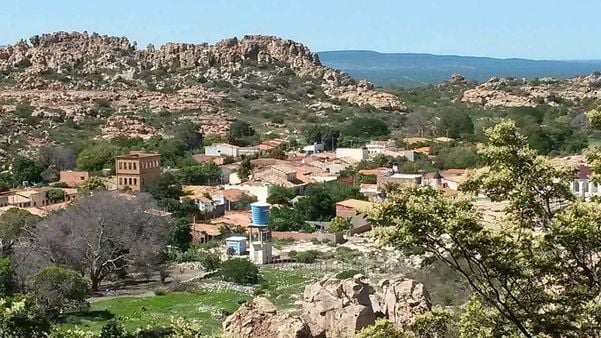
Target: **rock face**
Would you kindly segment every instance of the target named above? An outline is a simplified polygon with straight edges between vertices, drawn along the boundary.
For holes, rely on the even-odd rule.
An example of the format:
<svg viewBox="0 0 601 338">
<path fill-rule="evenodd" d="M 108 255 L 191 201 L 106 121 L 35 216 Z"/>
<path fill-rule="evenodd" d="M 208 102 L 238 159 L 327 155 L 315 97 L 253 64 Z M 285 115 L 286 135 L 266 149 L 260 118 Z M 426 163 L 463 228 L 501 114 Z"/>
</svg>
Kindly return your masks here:
<svg viewBox="0 0 601 338">
<path fill-rule="evenodd" d="M 352 278 L 343 280 L 332 278 L 326 278 L 306 286 L 303 295 L 303 315 L 299 317 L 278 314 L 273 304 L 263 297 L 257 297 L 251 303 L 243 305 L 240 309 L 226 319 L 223 326 L 226 337 L 300 337 L 339 338 L 354 337 L 357 331 L 375 323 L 376 317 L 388 318 L 401 328 L 411 324 L 415 316 L 431 309 L 431 304 L 429 296 L 423 285 L 413 280 L 402 277 L 380 281 L 380 289 L 376 291 L 365 282 L 362 276 L 358 275 Z"/>
<path fill-rule="evenodd" d="M 465 91 L 462 98 L 463 102 L 473 103 L 487 107 L 531 107 L 541 104 L 557 105 L 560 101 L 565 100 L 575 102 L 586 99 L 601 99 L 601 74 L 596 73 L 591 75 L 572 78 L 565 80 L 558 80 L 551 78 L 543 78 L 536 80 L 529 81 L 525 79 L 505 78 L 492 78 L 488 81 L 474 88 Z"/>
<path fill-rule="evenodd" d="M 277 338 L 307 338 L 311 337 L 309 329 L 305 323 L 301 319 L 285 314 L 277 314 L 275 306 L 264 297 L 256 297 L 249 303 L 243 305 L 233 314 L 228 317 L 223 324 L 224 334 L 225 337 L 238 338 L 270 337 Z"/>
<path fill-rule="evenodd" d="M 190 74 L 199 75 L 207 79 L 227 77 L 242 69 L 245 63 L 264 64 L 285 64 L 300 77 L 309 76 L 321 80 L 326 93 L 333 98 L 339 98 L 361 105 L 369 104 L 382 109 L 403 111 L 405 107 L 396 96 L 374 90 L 372 85 L 365 82 L 358 83 L 347 75 L 321 65 L 318 56 L 300 43 L 271 36 L 248 35 L 240 39 L 234 38 L 222 40 L 214 45 L 202 44 L 168 43 L 158 48 L 150 45 L 145 49 L 137 49 L 137 45 L 124 37 L 103 36 L 98 34 L 59 32 L 33 36 L 28 42 L 21 40 L 17 44 L 0 49 L 0 73 L 13 73 L 11 78 L 19 89 L 105 89 L 121 87 L 129 81 L 136 79 L 144 71 L 161 69 L 172 70 L 185 70 L 185 74 L 173 74 L 174 82 L 183 82 L 183 78 Z"/>
<path fill-rule="evenodd" d="M 316 337 L 354 337 L 356 331 L 364 327 L 374 324 L 375 318 L 369 295 L 369 286 L 357 278 L 343 280 L 333 279 L 324 279 L 306 287 L 303 296 L 303 306 L 305 313 L 302 317 L 307 323 L 311 330 L 312 335 Z"/>
</svg>

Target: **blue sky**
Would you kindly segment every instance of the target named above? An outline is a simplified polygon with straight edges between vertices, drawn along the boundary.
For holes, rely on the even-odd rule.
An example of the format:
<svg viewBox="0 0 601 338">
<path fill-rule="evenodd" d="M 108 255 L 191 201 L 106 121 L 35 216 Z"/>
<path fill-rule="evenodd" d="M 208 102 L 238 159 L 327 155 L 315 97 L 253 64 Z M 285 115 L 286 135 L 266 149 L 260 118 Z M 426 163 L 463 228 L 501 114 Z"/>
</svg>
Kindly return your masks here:
<svg viewBox="0 0 601 338">
<path fill-rule="evenodd" d="M 263 34 L 276 35 L 305 43 L 314 51 L 350 49 L 374 50 L 384 52 L 415 52 L 502 57 L 517 57 L 547 59 L 601 59 L 601 21 L 598 17 L 601 12 L 601 1 L 597 0 L 412 0 L 343 0 L 330 1 L 302 0 L 214 0 L 210 1 L 106 0 L 56 0 L 52 1 L 16 0 L 3 0 L 0 11 L 0 44 L 11 44 L 19 39 L 40 33 L 61 30 L 72 31 L 76 30 L 128 37 L 142 47 L 151 42 L 157 45 L 166 42 L 215 42 L 223 38 L 248 34 Z"/>
</svg>

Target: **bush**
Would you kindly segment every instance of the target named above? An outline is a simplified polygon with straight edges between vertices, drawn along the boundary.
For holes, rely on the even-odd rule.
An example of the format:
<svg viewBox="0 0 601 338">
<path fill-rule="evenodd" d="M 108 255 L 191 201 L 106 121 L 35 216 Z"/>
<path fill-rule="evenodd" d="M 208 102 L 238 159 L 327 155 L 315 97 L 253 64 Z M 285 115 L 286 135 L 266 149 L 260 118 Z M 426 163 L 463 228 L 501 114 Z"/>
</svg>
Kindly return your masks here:
<svg viewBox="0 0 601 338">
<path fill-rule="evenodd" d="M 166 294 L 167 293 L 166 289 L 162 287 L 159 287 L 154 290 L 154 295 L 157 296 L 162 296 Z"/>
<path fill-rule="evenodd" d="M 290 250 L 292 251 L 289 251 L 288 256 L 292 258 L 295 257 L 296 257 L 297 253 L 298 252 L 294 250 Z"/>
<path fill-rule="evenodd" d="M 60 314 L 67 308 L 78 309 L 88 305 L 86 298 L 90 290 L 89 286 L 86 280 L 77 272 L 67 268 L 58 266 L 41 269 L 32 279 L 31 286 L 38 303 L 48 316 L 54 316 Z"/>
<path fill-rule="evenodd" d="M 313 250 L 308 250 L 310 251 L 298 252 L 295 257 L 295 260 L 300 263 L 314 263 L 318 257 L 319 256 L 318 252 Z"/>
<path fill-rule="evenodd" d="M 253 263 L 246 259 L 242 258 L 234 258 L 224 262 L 221 267 L 221 275 L 225 281 L 232 282 L 239 284 L 257 284 L 259 280 L 258 273 L 258 269 Z"/>
<path fill-rule="evenodd" d="M 214 251 L 210 251 L 206 250 L 201 252 L 198 260 L 203 267 L 206 271 L 213 271 L 217 269 L 218 269 L 221 264 L 221 259 L 220 254 Z"/>
<path fill-rule="evenodd" d="M 126 332 L 122 325 L 119 321 L 115 320 L 111 320 L 102 327 L 100 335 L 100 338 L 122 338 L 126 336 Z"/>
<path fill-rule="evenodd" d="M 363 274 L 363 272 L 358 270 L 350 269 L 352 270 L 347 270 L 340 272 L 334 276 L 338 279 L 346 279 L 351 278 L 358 274 Z"/>
<path fill-rule="evenodd" d="M 312 243 L 317 245 L 322 243 L 321 242 L 320 240 L 316 238 L 312 238 L 311 240 L 311 244 Z"/>
<path fill-rule="evenodd" d="M 0 258 L 0 297 L 10 296 L 13 292 L 15 288 L 15 284 L 14 273 L 10 259 L 6 258 Z"/>
</svg>

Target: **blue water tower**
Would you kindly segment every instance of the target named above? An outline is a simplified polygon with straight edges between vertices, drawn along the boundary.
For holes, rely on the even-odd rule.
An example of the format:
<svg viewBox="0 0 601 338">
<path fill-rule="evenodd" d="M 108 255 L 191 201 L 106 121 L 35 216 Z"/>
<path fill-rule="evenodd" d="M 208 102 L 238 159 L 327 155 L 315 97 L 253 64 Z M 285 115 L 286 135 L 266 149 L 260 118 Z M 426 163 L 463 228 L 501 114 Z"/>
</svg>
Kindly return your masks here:
<svg viewBox="0 0 601 338">
<path fill-rule="evenodd" d="M 263 226 L 267 226 L 269 223 L 269 212 L 270 204 L 262 202 L 256 202 L 251 204 L 251 221 L 253 225 Z"/>
</svg>

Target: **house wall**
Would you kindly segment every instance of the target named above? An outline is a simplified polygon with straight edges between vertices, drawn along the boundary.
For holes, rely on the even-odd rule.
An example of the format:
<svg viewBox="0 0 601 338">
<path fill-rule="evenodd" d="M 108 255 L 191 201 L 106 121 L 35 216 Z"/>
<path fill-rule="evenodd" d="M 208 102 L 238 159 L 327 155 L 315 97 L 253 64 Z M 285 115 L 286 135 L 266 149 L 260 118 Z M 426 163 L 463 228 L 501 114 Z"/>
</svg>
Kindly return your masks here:
<svg viewBox="0 0 601 338">
<path fill-rule="evenodd" d="M 369 155 L 367 148 L 337 148 L 336 151 L 336 157 L 338 158 L 342 158 L 346 157 L 351 158 L 357 161 L 360 161 L 368 159 Z"/>
<path fill-rule="evenodd" d="M 133 191 L 145 191 L 150 187 L 158 182 L 161 170 L 160 167 L 160 156 L 145 156 L 140 158 L 123 156 L 116 159 L 116 164 L 117 188 L 121 190 L 130 188 Z"/>
<path fill-rule="evenodd" d="M 334 233 L 330 233 L 316 232 L 312 233 L 290 232 L 286 232 L 272 231 L 272 237 L 274 238 L 283 240 L 287 239 L 291 239 L 297 241 L 309 241 L 315 239 L 322 241 L 326 239 L 332 242 L 339 243 L 344 243 L 344 237 L 342 232 Z"/>
<path fill-rule="evenodd" d="M 216 144 L 209 146 L 205 147 L 205 155 L 210 156 L 229 156 L 236 157 L 240 156 L 239 149 L 237 146 L 235 146 L 227 144 Z"/>
<path fill-rule="evenodd" d="M 90 176 L 89 172 L 85 171 L 59 171 L 59 181 L 66 184 L 70 187 L 76 187 L 88 180 Z"/>
</svg>

